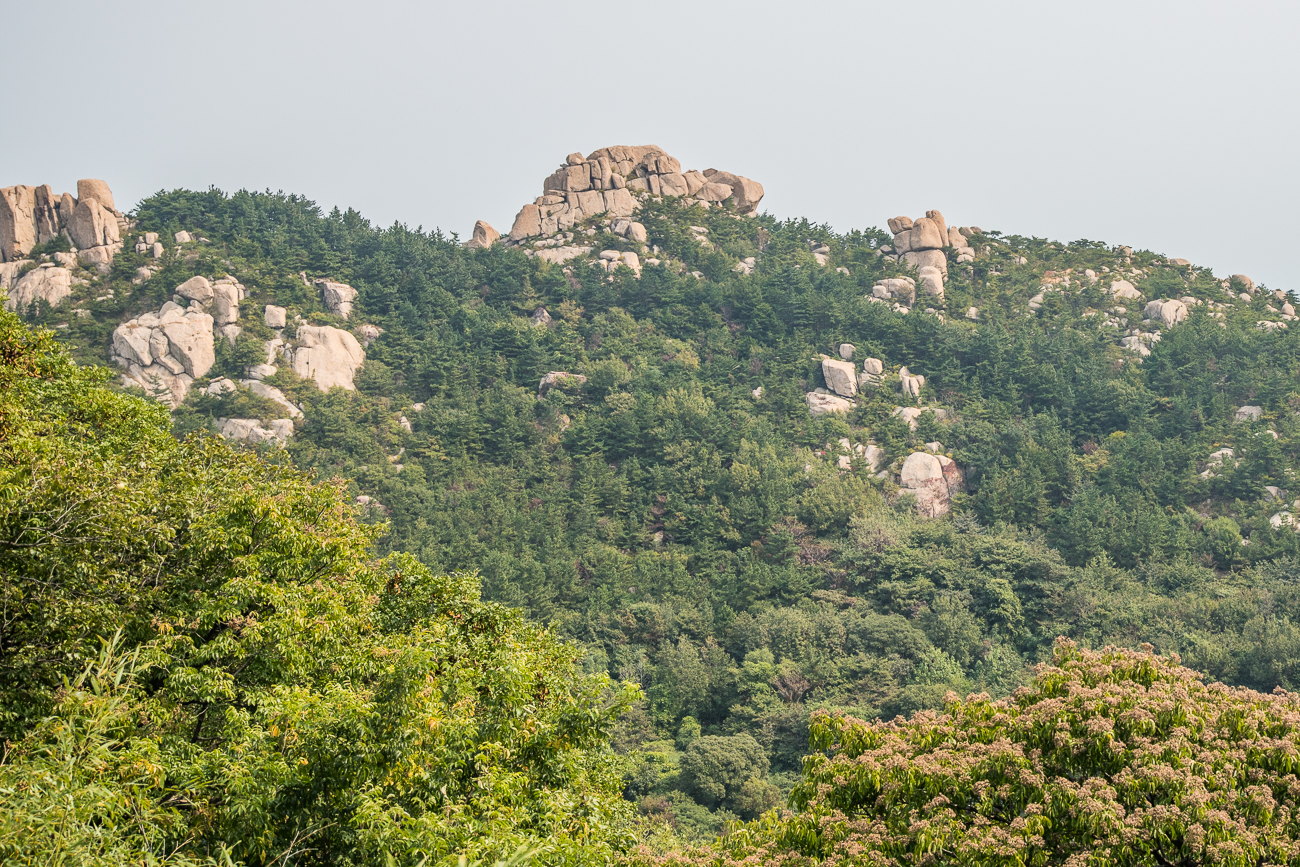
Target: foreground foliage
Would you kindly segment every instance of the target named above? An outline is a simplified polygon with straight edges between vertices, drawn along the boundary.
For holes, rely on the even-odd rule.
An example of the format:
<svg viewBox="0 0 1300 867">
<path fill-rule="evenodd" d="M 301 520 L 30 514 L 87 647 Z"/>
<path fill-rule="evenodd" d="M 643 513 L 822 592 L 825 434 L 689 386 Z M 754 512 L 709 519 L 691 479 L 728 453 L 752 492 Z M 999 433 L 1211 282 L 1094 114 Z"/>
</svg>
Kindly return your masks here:
<svg viewBox="0 0 1300 867">
<path fill-rule="evenodd" d="M 1272 695 L 1210 683 L 1172 658 L 1115 649 L 1090 653 L 1062 639 L 1050 666 L 1041 667 L 1032 685 L 998 701 L 981 694 L 960 702 L 952 695 L 944 713 L 922 712 L 910 719 L 868 723 L 842 715 L 817 715 L 811 728 L 814 749 L 791 801 L 797 813 L 780 818 L 773 813 L 724 837 L 717 853 L 697 852 L 695 858 L 657 858 L 644 852 L 638 860 L 658 863 L 880 865 L 948 864 L 953 865 L 1283 865 L 1300 858 L 1300 698 L 1283 692 Z"/>
<path fill-rule="evenodd" d="M 0 724 L 9 744 L 0 763 L 0 860 L 7 864 L 183 863 L 212 859 L 249 865 L 422 863 L 508 856 L 522 845 L 552 863 L 600 862 L 630 841 L 630 806 L 620 798 L 620 767 L 606 745 L 613 722 L 637 694 L 575 668 L 583 652 L 498 605 L 479 600 L 477 578 L 464 574 L 437 576 L 408 556 L 368 559 L 377 528 L 359 523 L 337 482 L 322 484 L 206 437 L 173 440 L 166 413 L 153 404 L 104 388 L 104 371 L 77 368 L 48 332 L 29 332 L 10 314 L 0 313 L 0 599 Z"/>
</svg>

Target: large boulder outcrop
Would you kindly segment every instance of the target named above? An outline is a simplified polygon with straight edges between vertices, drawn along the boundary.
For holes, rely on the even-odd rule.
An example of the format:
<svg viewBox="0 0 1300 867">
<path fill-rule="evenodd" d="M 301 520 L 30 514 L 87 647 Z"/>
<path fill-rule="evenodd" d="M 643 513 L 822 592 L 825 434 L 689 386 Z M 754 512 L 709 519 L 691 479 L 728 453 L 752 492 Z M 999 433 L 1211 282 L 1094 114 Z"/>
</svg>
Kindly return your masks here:
<svg viewBox="0 0 1300 867">
<path fill-rule="evenodd" d="M 1171 327 L 1180 323 L 1186 319 L 1188 314 L 1188 309 L 1186 304 L 1180 300 L 1174 299 L 1154 300 L 1148 303 L 1144 310 L 1144 314 L 1147 318 L 1160 320 L 1166 327 Z"/>
<path fill-rule="evenodd" d="M 500 233 L 485 221 L 479 220 L 474 225 L 471 239 L 465 246 L 470 249 L 487 249 L 500 238 Z"/>
<path fill-rule="evenodd" d="M 78 179 L 77 184 L 77 197 L 79 201 L 95 200 L 102 208 L 116 215 L 118 212 L 115 206 L 112 193 L 107 183 L 99 179 Z"/>
<path fill-rule="evenodd" d="M 349 318 L 353 308 L 353 303 L 358 295 L 357 290 L 349 285 L 319 278 L 315 283 L 315 287 L 320 291 L 323 302 L 330 311 L 344 319 Z"/>
<path fill-rule="evenodd" d="M 748 178 L 719 170 L 683 171 L 680 162 L 655 145 L 639 146 L 613 146 L 600 149 L 585 157 L 572 153 L 559 168 L 544 180 L 542 195 L 519 211 L 507 238 L 511 243 L 568 230 L 577 223 L 594 216 L 627 217 L 637 209 L 638 205 L 630 190 L 657 196 L 689 197 L 706 204 L 723 204 L 743 215 L 754 214 L 764 194 L 762 185 Z"/>
<path fill-rule="evenodd" d="M 49 185 L 32 186 L 18 185 L 0 189 L 0 262 L 11 262 L 26 257 L 35 245 L 45 243 L 61 233 L 67 233 L 75 245 L 83 250 L 90 248 L 110 247 L 119 243 L 121 214 L 115 210 L 111 191 L 103 180 L 83 179 L 78 182 L 78 199 L 68 193 L 56 194 Z M 118 248 L 114 248 L 98 257 L 110 261 Z M 81 217 L 76 215 L 81 207 Z"/>
<path fill-rule="evenodd" d="M 841 397 L 852 398 L 858 394 L 857 370 L 853 362 L 825 357 L 822 361 L 822 368 L 827 387 Z"/>
<path fill-rule="evenodd" d="M 287 414 L 289 418 L 300 418 L 303 414 L 297 406 L 290 402 L 280 389 L 273 387 L 255 379 L 248 379 L 240 382 L 251 393 L 266 399 L 280 406 Z"/>
<path fill-rule="evenodd" d="M 921 286 L 927 296 L 938 301 L 943 301 L 945 296 L 943 273 L 939 268 L 932 266 L 924 266 L 918 270 Z"/>
<path fill-rule="evenodd" d="M 186 374 L 193 378 L 205 376 L 215 363 L 214 321 L 211 315 L 191 307 L 181 316 L 165 317 L 161 320 L 160 329 L 167 339 L 171 356 L 179 362 Z"/>
<path fill-rule="evenodd" d="M 952 495 L 964 488 L 964 475 L 958 465 L 947 457 L 926 452 L 915 452 L 905 460 L 901 469 L 899 484 L 901 490 L 915 495 L 917 512 L 928 517 L 938 517 L 949 513 Z"/>
<path fill-rule="evenodd" d="M 945 232 L 941 233 L 938 223 L 929 217 L 924 217 L 915 221 L 909 235 L 908 242 L 908 248 L 913 251 L 930 250 L 939 250 L 947 246 L 948 242 Z"/>
<path fill-rule="evenodd" d="M 212 287 L 213 294 L 211 308 L 213 318 L 216 325 L 223 326 L 232 324 L 240 318 L 239 303 L 244 298 L 244 291 L 242 285 L 230 278 L 218 279 Z"/>
<path fill-rule="evenodd" d="M 69 235 L 74 245 L 83 250 L 91 248 L 120 244 L 121 239 L 116 214 L 104 207 L 95 199 L 81 199 L 75 208 L 68 229 Z"/>
<path fill-rule="evenodd" d="M 852 400 L 834 395 L 817 392 L 810 392 L 805 395 L 807 404 L 811 416 L 816 417 L 832 413 L 847 414 L 854 405 Z"/>
<path fill-rule="evenodd" d="M 206 376 L 215 363 L 214 319 L 196 303 L 186 308 L 167 301 L 157 313 L 148 313 L 119 325 L 112 335 L 112 357 L 119 366 L 125 369 L 122 380 L 125 384 L 138 386 L 157 397 L 174 409 L 183 402 L 194 379 Z"/>
<path fill-rule="evenodd" d="M 1140 298 L 1141 294 L 1131 282 L 1122 279 L 1113 281 L 1108 290 L 1117 300 L 1127 300 Z"/>
<path fill-rule="evenodd" d="M 4 305 L 8 311 L 23 311 L 39 300 L 43 301 L 51 307 L 56 307 L 71 294 L 72 276 L 70 269 L 49 265 L 44 265 L 28 272 L 15 280 L 7 295 Z"/>
<path fill-rule="evenodd" d="M 37 234 L 35 216 L 35 188 L 23 185 L 0 189 L 0 261 L 12 261 L 25 257 L 37 243 Z"/>
<path fill-rule="evenodd" d="M 175 294 L 189 300 L 205 304 L 213 300 L 214 292 L 211 282 L 205 277 L 200 275 L 188 279 L 176 288 Z"/>
<path fill-rule="evenodd" d="M 348 332 L 331 326 L 315 326 L 301 325 L 297 330 L 298 347 L 292 351 L 294 371 L 301 377 L 313 379 L 322 392 L 336 386 L 349 390 L 355 390 L 353 379 L 356 372 L 365 361 L 365 352 L 354 336 Z"/>
</svg>

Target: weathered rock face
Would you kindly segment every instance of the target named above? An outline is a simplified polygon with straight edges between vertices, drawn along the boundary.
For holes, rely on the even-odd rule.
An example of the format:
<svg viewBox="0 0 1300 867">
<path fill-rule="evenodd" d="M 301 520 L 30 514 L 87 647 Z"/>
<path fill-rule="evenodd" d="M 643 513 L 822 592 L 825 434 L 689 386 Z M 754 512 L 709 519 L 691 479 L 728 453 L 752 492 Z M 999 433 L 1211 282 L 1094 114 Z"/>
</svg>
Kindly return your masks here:
<svg viewBox="0 0 1300 867">
<path fill-rule="evenodd" d="M 628 190 L 636 190 L 658 196 L 690 197 L 705 203 L 724 203 L 743 215 L 755 213 L 764 193 L 760 183 L 744 177 L 715 169 L 683 172 L 680 163 L 657 146 L 615 146 L 599 149 L 583 159 L 580 154 L 571 154 L 559 168 L 543 182 L 543 195 L 521 209 L 507 238 L 515 243 L 531 237 L 564 231 L 587 218 L 602 214 L 614 217 L 627 217 L 637 209 L 637 202 Z"/>
<path fill-rule="evenodd" d="M 905 460 L 900 473 L 899 487 L 915 496 L 917 511 L 924 516 L 937 517 L 947 514 L 951 506 L 951 495 L 964 488 L 964 475 L 957 464 L 944 456 L 916 451 Z"/>
<path fill-rule="evenodd" d="M 587 381 L 587 377 L 583 375 L 560 371 L 551 371 L 546 374 L 539 383 L 538 396 L 543 397 L 553 388 L 559 388 L 574 389 L 579 388 Z"/>
<path fill-rule="evenodd" d="M 79 179 L 77 183 L 77 197 L 79 201 L 93 200 L 99 203 L 101 207 L 116 215 L 117 211 L 110 188 L 105 181 L 97 179 Z"/>
<path fill-rule="evenodd" d="M 119 221 L 121 215 L 114 207 L 111 192 L 104 181 L 86 179 L 78 182 L 80 201 L 68 193 L 56 194 L 49 185 L 35 186 L 17 185 L 0 190 L 0 262 L 9 262 L 25 257 L 36 244 L 45 243 L 64 231 L 81 250 L 118 244 L 120 240 Z M 101 259 L 111 260 L 114 249 Z M 77 209 L 83 205 L 82 215 L 77 219 Z"/>
<path fill-rule="evenodd" d="M 887 301 L 891 300 L 908 307 L 914 304 L 916 299 L 916 283 L 911 277 L 896 277 L 882 279 L 873 288 L 872 297 Z"/>
<path fill-rule="evenodd" d="M 186 374 L 193 378 L 204 377 L 215 363 L 213 317 L 202 311 L 191 308 L 181 317 L 164 317 L 161 321 L 161 331 L 167 338 L 171 355 L 181 364 Z"/>
<path fill-rule="evenodd" d="M 924 387 L 926 380 L 924 376 L 911 374 L 908 368 L 904 366 L 899 370 L 900 388 L 903 394 L 913 397 L 919 397 L 921 389 Z"/>
<path fill-rule="evenodd" d="M 112 338 L 113 354 L 118 364 L 126 369 L 123 378 L 125 384 L 139 386 L 174 408 L 183 402 L 194 379 L 207 375 L 215 361 L 213 318 L 196 305 L 186 309 L 168 301 L 157 314 L 150 313 L 124 323 L 115 330 Z"/>
<path fill-rule="evenodd" d="M 1186 319 L 1188 314 L 1188 309 L 1185 303 L 1179 300 L 1153 300 L 1147 304 L 1144 310 L 1144 316 L 1153 319 L 1159 319 L 1166 327 L 1171 327 L 1180 323 Z"/>
<path fill-rule="evenodd" d="M 833 413 L 847 414 L 853 408 L 853 402 L 848 399 L 834 395 L 810 392 L 805 395 L 810 415 L 816 417 Z"/>
<path fill-rule="evenodd" d="M 902 254 L 902 258 L 912 266 L 918 269 L 929 267 L 935 268 L 943 275 L 947 275 L 947 258 L 942 250 L 934 249 L 926 250 L 910 250 Z"/>
<path fill-rule="evenodd" d="M 866 358 L 863 363 L 863 371 L 859 379 L 860 386 L 875 386 L 879 385 L 883 377 L 883 360 L 875 358 Z"/>
<path fill-rule="evenodd" d="M 273 305 L 266 305 L 264 311 L 264 321 L 267 326 L 274 329 L 281 329 L 285 327 L 286 323 L 286 308 Z"/>
<path fill-rule="evenodd" d="M 214 321 L 219 326 L 229 325 L 239 320 L 239 304 L 243 296 L 242 286 L 234 281 L 229 279 L 218 280 L 212 287 L 213 295 L 211 308 Z"/>
<path fill-rule="evenodd" d="M 252 393 L 280 405 L 290 418 L 299 418 L 303 415 L 300 409 L 289 401 L 279 389 L 254 379 L 246 379 L 240 383 Z"/>
<path fill-rule="evenodd" d="M 121 240 L 116 215 L 111 211 L 105 208 L 96 199 L 82 199 L 75 208 L 68 229 L 70 237 L 74 245 L 82 249 L 118 244 Z"/>
<path fill-rule="evenodd" d="M 353 379 L 355 373 L 365 361 L 365 352 L 355 337 L 348 332 L 329 326 L 312 326 L 302 325 L 297 330 L 298 348 L 293 351 L 293 368 L 299 376 L 313 379 L 322 391 L 338 386 L 348 390 L 355 390 Z"/>
<path fill-rule="evenodd" d="M 14 282 L 8 293 L 5 303 L 5 309 L 12 311 L 23 311 L 38 300 L 43 300 L 51 307 L 56 307 L 71 294 L 72 277 L 70 269 L 47 265 L 28 272 Z"/>
<path fill-rule="evenodd" d="M 945 296 L 942 272 L 938 268 L 931 266 L 926 266 L 919 269 L 918 274 L 920 278 L 921 287 L 928 297 L 942 302 Z"/>
<path fill-rule="evenodd" d="M 930 250 L 939 250 L 947 245 L 946 229 L 941 233 L 938 223 L 929 217 L 924 217 L 915 221 L 909 235 L 908 242 L 908 248 L 913 251 Z"/>
<path fill-rule="evenodd" d="M 35 218 L 35 191 L 33 187 L 18 185 L 0 190 L 0 260 L 13 261 L 24 257 L 37 244 L 37 234 Z"/>
<path fill-rule="evenodd" d="M 217 419 L 218 432 L 224 439 L 245 441 L 251 443 L 272 442 L 282 446 L 293 433 L 294 429 L 292 419 L 281 419 L 266 421 L 254 419 Z"/>
<path fill-rule="evenodd" d="M 212 285 L 206 277 L 200 276 L 195 276 L 176 287 L 175 293 L 187 299 L 203 303 L 211 301 L 214 295 Z"/>
<path fill-rule="evenodd" d="M 828 387 L 841 397 L 852 398 L 857 395 L 858 387 L 856 372 L 856 366 L 851 362 L 837 359 L 825 358 L 822 362 L 823 374 Z"/>
<path fill-rule="evenodd" d="M 560 264 L 590 253 L 593 248 L 589 246 L 560 246 L 536 251 L 535 256 L 539 259 L 554 264 Z"/>
<path fill-rule="evenodd" d="M 315 286 L 321 293 L 322 301 L 331 312 L 345 319 L 349 318 L 353 308 L 353 303 L 358 294 L 356 289 L 349 285 L 321 279 L 315 281 Z"/>
<path fill-rule="evenodd" d="M 947 277 L 949 249 L 958 263 L 974 262 L 976 252 L 970 245 L 970 239 L 983 233 L 978 227 L 950 227 L 941 212 L 930 209 L 925 216 L 914 220 L 904 215 L 887 220 L 890 231 L 894 234 L 893 245 L 884 251 L 891 257 L 903 260 L 919 271 L 928 268 L 938 269 L 939 275 L 937 280 L 931 274 L 929 281 L 923 279 L 928 296 L 938 299 L 943 299 L 942 282 Z M 897 302 L 909 307 L 911 303 Z"/>
<path fill-rule="evenodd" d="M 1133 284 L 1126 280 L 1117 280 L 1112 282 L 1109 291 L 1116 299 L 1136 299 L 1141 297 L 1141 293 L 1136 288 Z"/>
<path fill-rule="evenodd" d="M 480 220 L 475 223 L 471 239 L 466 245 L 469 249 L 484 249 L 489 247 L 500 238 L 500 233 L 485 221 Z"/>
</svg>

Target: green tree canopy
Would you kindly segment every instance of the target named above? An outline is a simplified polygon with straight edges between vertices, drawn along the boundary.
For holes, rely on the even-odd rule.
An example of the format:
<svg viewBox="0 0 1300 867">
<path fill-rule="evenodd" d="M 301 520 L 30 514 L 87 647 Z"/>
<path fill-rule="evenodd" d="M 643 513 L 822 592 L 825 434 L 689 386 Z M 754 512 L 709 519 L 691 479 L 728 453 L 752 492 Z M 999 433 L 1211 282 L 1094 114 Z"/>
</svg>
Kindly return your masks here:
<svg viewBox="0 0 1300 867">
<path fill-rule="evenodd" d="M 425 863 L 508 856 L 522 845 L 555 863 L 590 863 L 628 844 L 630 807 L 620 799 L 621 769 L 607 746 L 609 728 L 638 692 L 580 672 L 581 649 L 523 621 L 518 612 L 480 600 L 474 575 L 438 576 L 407 555 L 371 559 L 376 528 L 360 523 L 342 489 L 204 437 L 175 441 L 158 406 L 104 388 L 105 371 L 77 368 L 47 332 L 29 332 L 11 314 L 0 313 L 0 587 L 6 614 L 0 634 L 0 721 L 14 746 L 0 763 L 0 862 L 44 865 L 57 852 L 69 863 L 138 863 L 218 857 L 247 865 Z"/>
</svg>

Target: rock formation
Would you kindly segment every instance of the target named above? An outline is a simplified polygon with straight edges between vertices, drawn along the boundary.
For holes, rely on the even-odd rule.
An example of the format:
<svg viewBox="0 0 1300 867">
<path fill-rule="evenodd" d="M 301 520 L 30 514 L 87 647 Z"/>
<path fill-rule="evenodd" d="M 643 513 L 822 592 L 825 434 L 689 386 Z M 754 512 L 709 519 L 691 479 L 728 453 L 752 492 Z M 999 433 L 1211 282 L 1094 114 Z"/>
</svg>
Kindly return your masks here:
<svg viewBox="0 0 1300 867">
<path fill-rule="evenodd" d="M 879 301 L 894 301 L 897 305 L 910 308 L 916 302 L 916 282 L 910 277 L 892 277 L 878 281 L 873 288 L 871 299 Z"/>
<path fill-rule="evenodd" d="M 1171 327 L 1180 323 L 1185 320 L 1188 314 L 1187 304 L 1179 300 L 1170 300 L 1154 300 L 1148 303 L 1144 310 L 1144 314 L 1147 318 L 1160 320 L 1166 327 Z"/>
<path fill-rule="evenodd" d="M 1138 299 L 1142 295 L 1131 282 L 1122 279 L 1113 281 L 1108 291 L 1118 300 Z"/>
<path fill-rule="evenodd" d="M 322 391 L 338 386 L 348 390 L 355 390 L 353 379 L 355 373 L 365 361 L 365 352 L 353 335 L 346 331 L 329 326 L 314 326 L 302 325 L 297 328 L 298 348 L 292 350 L 293 369 L 300 376 L 313 379 Z"/>
<path fill-rule="evenodd" d="M 489 247 L 500 238 L 500 233 L 485 221 L 480 220 L 475 223 L 472 233 L 472 238 L 465 246 L 471 249 L 484 249 Z"/>
<path fill-rule="evenodd" d="M 113 357 L 117 364 L 127 370 L 122 376 L 124 384 L 138 386 L 175 408 L 183 402 L 194 379 L 205 376 L 215 362 L 213 318 L 196 303 L 184 308 L 174 302 L 166 302 L 156 314 L 148 313 L 118 326 L 112 337 Z"/>
<path fill-rule="evenodd" d="M 585 158 L 579 153 L 570 154 L 561 166 L 543 182 L 543 194 L 519 211 L 507 239 L 512 244 L 537 236 L 549 236 L 568 229 L 588 218 L 603 214 L 616 218 L 627 218 L 639 207 L 632 191 L 658 196 L 687 196 L 707 205 L 723 204 L 743 215 L 754 214 L 764 193 L 761 184 L 747 178 L 715 169 L 683 171 L 679 162 L 656 145 L 641 146 L 615 146 L 599 149 Z"/>
<path fill-rule="evenodd" d="M 900 472 L 900 490 L 915 495 L 917 511 L 924 516 L 937 517 L 947 514 L 951 506 L 951 496 L 964 488 L 964 474 L 958 465 L 947 457 L 926 452 L 917 452 L 910 455 L 904 462 Z"/>
<path fill-rule="evenodd" d="M 900 388 L 903 394 L 916 398 L 919 397 L 921 389 L 925 386 L 925 376 L 911 374 L 907 367 L 905 366 L 899 370 Z"/>
<path fill-rule="evenodd" d="M 45 263 L 14 280 L 4 303 L 5 309 L 12 311 L 22 311 L 41 299 L 51 307 L 56 307 L 71 294 L 72 274 L 68 268 L 55 266 L 51 263 Z"/>
<path fill-rule="evenodd" d="M 859 384 L 860 388 L 877 387 L 883 379 L 883 361 L 875 358 L 866 358 L 863 363 L 863 371 L 859 376 Z"/>
<path fill-rule="evenodd" d="M 330 311 L 344 319 L 348 319 L 352 311 L 354 301 L 358 291 L 349 285 L 318 278 L 314 284 L 316 289 L 321 293 L 322 301 Z"/>
<path fill-rule="evenodd" d="M 81 263 L 90 266 L 106 266 L 120 248 L 120 232 L 126 221 L 116 209 L 108 185 L 101 180 L 83 179 L 78 182 L 78 198 L 66 193 L 57 196 L 49 185 L 35 186 L 18 185 L 0 189 L 0 262 L 12 262 L 26 257 L 37 244 L 43 244 L 63 232 L 81 252 Z"/>
<path fill-rule="evenodd" d="M 856 397 L 858 390 L 856 367 L 852 362 L 826 357 L 822 361 L 823 374 L 828 388 L 842 397 L 851 398 Z"/>
<path fill-rule="evenodd" d="M 579 388 L 587 381 L 587 377 L 583 375 L 560 371 L 551 371 L 546 374 L 539 383 L 538 396 L 543 398 L 553 388 Z"/>
<path fill-rule="evenodd" d="M 817 392 L 810 392 L 805 395 L 810 415 L 814 417 L 834 413 L 847 414 L 853 406 L 853 401 L 848 399 L 829 394 Z"/>
<path fill-rule="evenodd" d="M 246 441 L 252 443 L 273 442 L 282 447 L 294 430 L 293 420 L 287 419 L 265 420 L 226 418 L 216 420 L 218 433 L 225 439 Z"/>
</svg>

